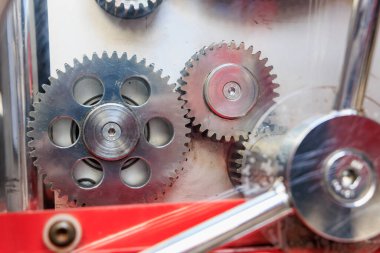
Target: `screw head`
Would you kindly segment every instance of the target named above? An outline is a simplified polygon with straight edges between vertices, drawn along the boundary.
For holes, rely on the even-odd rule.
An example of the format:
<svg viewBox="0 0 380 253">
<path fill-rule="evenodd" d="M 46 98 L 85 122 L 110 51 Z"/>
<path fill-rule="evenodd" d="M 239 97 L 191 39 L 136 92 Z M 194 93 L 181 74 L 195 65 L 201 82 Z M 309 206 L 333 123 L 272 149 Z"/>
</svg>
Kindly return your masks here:
<svg viewBox="0 0 380 253">
<path fill-rule="evenodd" d="M 241 88 L 239 84 L 235 82 L 229 82 L 225 84 L 223 88 L 223 93 L 226 99 L 233 101 L 238 100 L 241 96 Z"/>
<path fill-rule="evenodd" d="M 369 158 L 363 153 L 359 151 L 351 149 L 341 149 L 334 152 L 324 160 L 324 166 L 325 174 L 324 179 L 328 190 L 333 198 L 342 205 L 347 206 L 359 206 L 364 204 L 371 198 L 374 193 L 375 182 L 374 181 L 374 167 Z"/>
<path fill-rule="evenodd" d="M 62 220 L 56 222 L 52 224 L 49 230 L 49 239 L 53 245 L 57 246 L 58 247 L 66 247 L 73 243 L 76 237 L 76 230 L 73 224 L 70 222 L 66 220 Z"/>
<path fill-rule="evenodd" d="M 82 229 L 80 224 L 77 219 L 70 215 L 66 214 L 58 214 L 51 217 L 46 223 L 43 230 L 42 238 L 44 243 L 47 248 L 54 252 L 70 252 L 76 248 L 81 239 L 82 235 Z"/>
</svg>

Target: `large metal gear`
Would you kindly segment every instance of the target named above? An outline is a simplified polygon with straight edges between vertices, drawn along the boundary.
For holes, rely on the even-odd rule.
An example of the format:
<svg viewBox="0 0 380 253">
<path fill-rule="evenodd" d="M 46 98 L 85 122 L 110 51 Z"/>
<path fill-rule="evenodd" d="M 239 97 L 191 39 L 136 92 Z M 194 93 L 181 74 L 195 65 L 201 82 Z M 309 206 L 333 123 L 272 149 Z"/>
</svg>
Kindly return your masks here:
<svg viewBox="0 0 380 253">
<path fill-rule="evenodd" d="M 155 10 L 162 2 L 162 0 L 96 0 L 99 6 L 100 6 L 106 11 L 112 15 L 120 18 L 127 19 L 134 19 L 143 17 L 149 14 Z"/>
<path fill-rule="evenodd" d="M 85 56 L 82 63 L 74 59 L 74 67 L 65 64 L 65 72 L 57 71 L 58 79 L 51 78 L 51 84 L 42 86 L 46 93 L 41 94 L 34 105 L 34 110 L 31 114 L 30 126 L 32 130 L 27 134 L 33 139 L 30 143 L 32 156 L 36 158 L 35 164 L 42 173 L 46 174 L 46 181 L 62 195 L 66 195 L 78 205 L 99 205 L 150 202 L 158 199 L 175 180 L 184 160 L 184 154 L 189 150 L 186 146 L 189 140 L 186 136 L 189 130 L 186 126 L 190 121 L 184 117 L 187 111 L 181 108 L 184 102 L 179 99 L 179 94 L 173 91 L 174 87 L 167 84 L 169 77 L 161 78 L 162 70 L 154 72 L 153 65 L 145 66 L 145 59 L 138 63 L 135 56 L 128 60 L 126 52 L 120 57 L 114 52 L 111 57 L 104 53 L 100 59 L 95 53 L 91 60 Z"/>
<path fill-rule="evenodd" d="M 233 41 L 229 44 L 223 42 L 219 44 L 212 45 L 201 50 L 197 53 L 186 63 L 186 67 L 182 72 L 182 77 L 179 81 L 181 88 L 184 93 L 182 98 L 187 101 L 184 107 L 190 110 L 188 117 L 193 119 L 193 126 L 200 126 L 200 131 L 203 132 L 207 131 L 209 137 L 215 136 L 218 141 L 223 138 L 227 141 L 233 139 L 237 142 L 242 136 L 245 140 L 260 116 L 274 103 L 273 99 L 279 95 L 273 91 L 279 85 L 272 82 L 277 76 L 270 73 L 272 66 L 266 66 L 267 58 L 260 59 L 260 52 L 253 54 L 253 46 L 246 49 L 243 42 L 238 47 Z"/>
</svg>

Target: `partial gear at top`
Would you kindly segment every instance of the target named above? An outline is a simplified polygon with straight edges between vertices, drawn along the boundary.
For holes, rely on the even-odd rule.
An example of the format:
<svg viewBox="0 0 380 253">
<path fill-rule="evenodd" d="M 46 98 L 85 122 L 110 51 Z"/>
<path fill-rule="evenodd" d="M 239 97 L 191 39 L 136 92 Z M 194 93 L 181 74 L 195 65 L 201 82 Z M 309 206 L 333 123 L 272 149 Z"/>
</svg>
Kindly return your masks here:
<svg viewBox="0 0 380 253">
<path fill-rule="evenodd" d="M 173 91 L 174 87 L 167 84 L 169 77 L 161 78 L 162 70 L 153 71 L 153 65 L 146 66 L 144 60 L 138 63 L 134 55 L 130 60 L 125 53 L 120 57 L 115 52 L 109 57 L 105 52 L 100 59 L 95 53 L 91 60 L 85 56 L 82 63 L 74 59 L 74 67 L 67 65 L 65 72 L 57 71 L 58 79 L 51 78 L 51 85 L 43 85 L 44 93 L 40 94 L 34 106 L 29 124 L 32 129 L 28 134 L 31 138 L 32 156 L 36 158 L 35 164 L 41 173 L 46 174 L 46 182 L 51 184 L 53 189 L 58 191 L 62 195 L 66 195 L 78 205 L 101 205 L 151 202 L 161 197 L 176 178 L 184 160 L 184 154 L 189 150 L 186 146 L 189 140 L 186 136 L 190 130 L 185 126 L 190 122 L 184 116 L 187 112 L 181 108 L 184 102 L 178 99 L 180 94 Z"/>
<path fill-rule="evenodd" d="M 181 72 L 183 77 L 179 80 L 180 88 L 185 94 L 181 97 L 186 101 L 185 108 L 190 110 L 187 116 L 193 119 L 193 126 L 200 126 L 200 131 L 203 132 L 207 131 L 209 137 L 215 136 L 218 141 L 225 137 L 226 142 L 232 139 L 236 141 L 242 137 L 246 139 L 260 116 L 274 103 L 273 99 L 279 95 L 273 91 L 279 85 L 272 82 L 277 76 L 270 73 L 272 66 L 266 66 L 267 59 L 260 59 L 260 52 L 253 54 L 253 47 L 245 48 L 242 42 L 238 47 L 233 41 L 229 44 L 223 42 L 216 45 L 212 45 L 201 50 L 197 53 L 186 63 L 186 68 Z"/>
<path fill-rule="evenodd" d="M 106 11 L 112 15 L 120 18 L 127 19 L 134 19 L 143 17 L 149 14 L 155 10 L 162 2 L 162 0 L 96 0 L 99 6 L 100 6 Z"/>
</svg>

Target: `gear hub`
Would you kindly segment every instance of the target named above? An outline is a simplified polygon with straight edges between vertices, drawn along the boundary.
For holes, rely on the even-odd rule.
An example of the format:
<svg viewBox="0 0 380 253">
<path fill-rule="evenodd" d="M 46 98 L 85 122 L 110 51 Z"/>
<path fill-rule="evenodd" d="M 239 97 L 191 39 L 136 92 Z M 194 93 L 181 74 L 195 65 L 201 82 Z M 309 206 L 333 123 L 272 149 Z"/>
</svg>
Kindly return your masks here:
<svg viewBox="0 0 380 253">
<path fill-rule="evenodd" d="M 83 136 L 84 142 L 89 151 L 96 156 L 102 159 L 109 160 L 117 160 L 122 158 L 129 154 L 133 150 L 139 139 L 140 133 L 138 130 L 138 122 L 132 111 L 123 105 L 115 104 L 109 104 L 100 106 L 93 111 L 89 113 L 84 123 L 83 132 Z"/>
</svg>

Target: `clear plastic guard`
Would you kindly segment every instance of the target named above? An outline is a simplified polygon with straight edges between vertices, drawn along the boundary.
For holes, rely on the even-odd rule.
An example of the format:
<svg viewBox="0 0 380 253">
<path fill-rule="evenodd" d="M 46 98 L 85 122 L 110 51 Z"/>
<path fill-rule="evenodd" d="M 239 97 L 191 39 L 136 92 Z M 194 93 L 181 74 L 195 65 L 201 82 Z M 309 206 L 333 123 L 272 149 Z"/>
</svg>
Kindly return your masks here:
<svg viewBox="0 0 380 253">
<path fill-rule="evenodd" d="M 5 213 L 44 210 L 62 211 L 116 205 L 197 202 L 174 211 L 79 247 L 78 252 L 95 251 L 118 240 L 131 240 L 146 227 L 175 226 L 178 217 L 206 213 L 209 202 L 231 199 L 253 199 L 271 189 L 277 178 L 284 175 L 281 160 L 281 145 L 294 127 L 329 113 L 333 106 L 337 86 L 322 86 L 339 83 L 345 48 L 352 0 L 328 0 L 184 1 L 180 0 L 124 1 L 103 0 L 81 1 L 13 0 L 0 3 L 1 22 L 0 37 L 0 144 L 0 211 Z M 376 239 L 354 244 L 337 244 L 317 236 L 293 216 L 259 231 L 266 238 L 265 246 L 278 247 L 286 251 L 307 250 L 366 252 L 375 251 L 379 245 Z M 378 86 L 380 50 L 376 49 L 365 102 L 365 116 L 380 123 L 379 92 Z M 235 247 L 252 246 L 249 240 Z"/>
</svg>

